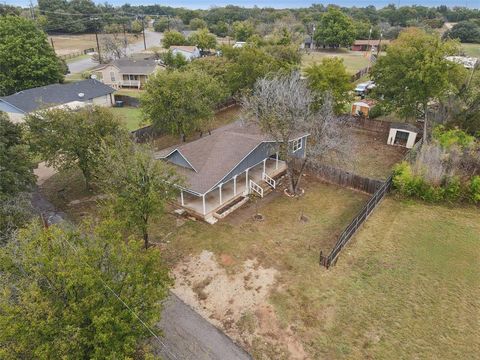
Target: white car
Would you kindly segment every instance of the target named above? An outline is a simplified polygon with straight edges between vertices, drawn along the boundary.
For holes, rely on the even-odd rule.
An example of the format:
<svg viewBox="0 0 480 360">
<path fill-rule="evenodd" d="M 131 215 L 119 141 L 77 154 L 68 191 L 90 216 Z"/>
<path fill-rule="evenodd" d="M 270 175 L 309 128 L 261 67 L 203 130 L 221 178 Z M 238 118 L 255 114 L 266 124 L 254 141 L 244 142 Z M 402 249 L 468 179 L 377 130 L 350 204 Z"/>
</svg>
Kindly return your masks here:
<svg viewBox="0 0 480 360">
<path fill-rule="evenodd" d="M 356 88 L 354 90 L 357 95 L 363 95 L 367 93 L 376 86 L 374 82 L 373 81 L 369 81 L 367 82 L 358 84 Z"/>
</svg>

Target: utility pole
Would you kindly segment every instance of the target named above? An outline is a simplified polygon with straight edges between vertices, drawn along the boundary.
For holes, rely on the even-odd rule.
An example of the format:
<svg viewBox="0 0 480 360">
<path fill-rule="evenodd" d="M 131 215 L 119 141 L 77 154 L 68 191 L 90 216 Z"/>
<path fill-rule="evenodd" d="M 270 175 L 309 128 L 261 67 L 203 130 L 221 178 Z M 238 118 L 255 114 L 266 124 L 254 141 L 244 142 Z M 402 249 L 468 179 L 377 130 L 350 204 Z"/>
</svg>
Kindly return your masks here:
<svg viewBox="0 0 480 360">
<path fill-rule="evenodd" d="M 35 20 L 35 12 L 34 7 L 32 1 L 33 0 L 30 0 L 30 10 L 32 19 Z"/>
<path fill-rule="evenodd" d="M 167 15 L 167 28 L 169 32 L 170 30 L 170 17 L 171 16 Z"/>
<path fill-rule="evenodd" d="M 126 57 L 128 43 L 126 34 L 126 30 L 125 21 L 123 21 L 123 27 L 124 43 L 125 51 L 125 55 Z"/>
<path fill-rule="evenodd" d="M 102 63 L 102 60 L 100 47 L 98 37 L 98 22 L 99 18 L 92 18 L 91 16 L 90 20 L 92 20 L 96 22 L 94 27 L 95 31 L 95 35 L 97 46 L 97 51 L 98 55 L 99 63 Z"/>
<path fill-rule="evenodd" d="M 142 26 L 143 38 L 144 46 L 144 50 L 147 50 L 146 44 L 145 33 L 145 20 L 144 22 L 145 17 L 143 15 L 142 17 Z"/>
</svg>

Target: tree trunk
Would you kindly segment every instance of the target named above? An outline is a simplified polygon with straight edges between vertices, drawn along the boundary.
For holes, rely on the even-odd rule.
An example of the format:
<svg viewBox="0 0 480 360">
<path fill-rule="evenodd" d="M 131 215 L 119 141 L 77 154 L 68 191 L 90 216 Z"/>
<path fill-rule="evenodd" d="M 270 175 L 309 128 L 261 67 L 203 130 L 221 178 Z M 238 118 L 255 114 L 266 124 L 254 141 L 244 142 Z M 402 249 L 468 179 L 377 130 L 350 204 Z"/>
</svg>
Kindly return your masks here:
<svg viewBox="0 0 480 360">
<path fill-rule="evenodd" d="M 423 141 L 424 143 L 428 142 L 427 129 L 428 129 L 427 125 L 427 121 L 428 115 L 427 117 L 428 111 L 428 104 L 424 105 L 424 118 L 423 135 Z"/>
<path fill-rule="evenodd" d="M 145 229 L 143 232 L 143 237 L 145 248 L 146 249 L 148 249 L 149 245 L 149 236 L 147 231 Z"/>
<path fill-rule="evenodd" d="M 307 163 L 307 158 L 305 158 L 303 162 L 299 172 L 298 177 L 294 185 L 294 193 L 297 194 L 301 178 Z"/>
</svg>

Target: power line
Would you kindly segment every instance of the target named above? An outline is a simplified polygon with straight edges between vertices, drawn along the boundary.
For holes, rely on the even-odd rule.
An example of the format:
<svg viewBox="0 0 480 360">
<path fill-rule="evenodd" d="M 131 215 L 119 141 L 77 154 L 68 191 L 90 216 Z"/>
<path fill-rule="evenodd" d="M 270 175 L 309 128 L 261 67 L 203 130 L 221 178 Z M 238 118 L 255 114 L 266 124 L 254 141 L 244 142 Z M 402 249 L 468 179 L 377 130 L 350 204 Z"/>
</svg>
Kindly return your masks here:
<svg viewBox="0 0 480 360">
<path fill-rule="evenodd" d="M 116 298 L 127 310 L 131 312 L 134 316 L 148 331 L 163 347 L 174 359 L 178 360 L 175 354 L 171 352 L 171 351 L 154 331 L 146 324 L 134 310 L 130 308 L 130 307 L 101 277 L 97 275 L 97 277 L 105 288 L 112 294 L 116 297 Z M 73 251 L 78 256 L 78 249 L 72 244 L 70 242 L 66 237 L 61 237 Z M 90 264 L 86 263 L 85 264 L 87 267 L 94 271 L 93 273 L 95 274 L 95 270 Z M 42 219 L 44 223 L 45 228 L 48 228 L 48 226 L 42 214 Z"/>
</svg>

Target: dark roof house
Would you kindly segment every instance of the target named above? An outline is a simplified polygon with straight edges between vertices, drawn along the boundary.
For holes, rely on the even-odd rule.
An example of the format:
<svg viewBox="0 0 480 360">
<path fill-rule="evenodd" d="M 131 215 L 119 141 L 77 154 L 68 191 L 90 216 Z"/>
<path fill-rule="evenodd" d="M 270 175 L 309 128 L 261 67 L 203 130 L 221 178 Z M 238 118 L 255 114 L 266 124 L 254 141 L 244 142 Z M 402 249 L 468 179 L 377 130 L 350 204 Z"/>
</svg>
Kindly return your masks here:
<svg viewBox="0 0 480 360">
<path fill-rule="evenodd" d="M 17 122 L 23 121 L 23 116 L 28 113 L 45 108 L 62 105 L 72 105 L 73 107 L 84 106 L 84 104 L 89 103 L 105 106 L 111 106 L 113 102 L 111 94 L 116 90 L 94 79 L 88 79 L 86 80 L 64 84 L 53 84 L 40 87 L 23 90 L 11 95 L 0 98 L 0 110 L 7 113 L 12 121 Z"/>
<path fill-rule="evenodd" d="M 238 121 L 214 131 L 209 135 L 189 143 L 185 143 L 164 150 L 156 154 L 156 158 L 165 160 L 175 165 L 177 172 L 185 178 L 185 185 L 181 187 L 181 197 L 180 202 L 183 207 L 208 221 L 220 216 L 218 210 L 240 197 L 244 197 L 252 192 L 262 196 L 268 187 L 276 187 L 275 177 L 286 170 L 286 165 L 278 156 L 278 147 L 276 142 L 271 138 L 263 134 L 256 126 Z M 296 156 L 301 157 L 305 156 L 306 140 L 308 134 L 300 132 L 291 141 L 291 151 Z"/>
</svg>

